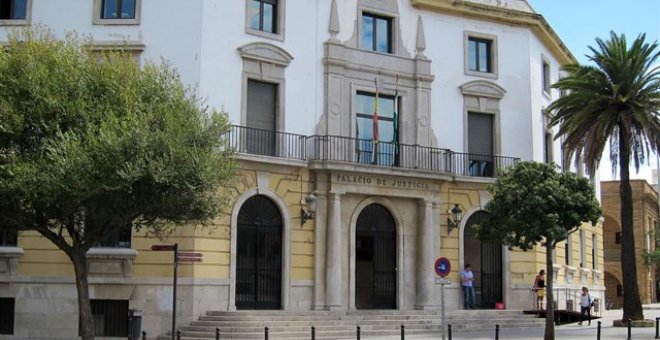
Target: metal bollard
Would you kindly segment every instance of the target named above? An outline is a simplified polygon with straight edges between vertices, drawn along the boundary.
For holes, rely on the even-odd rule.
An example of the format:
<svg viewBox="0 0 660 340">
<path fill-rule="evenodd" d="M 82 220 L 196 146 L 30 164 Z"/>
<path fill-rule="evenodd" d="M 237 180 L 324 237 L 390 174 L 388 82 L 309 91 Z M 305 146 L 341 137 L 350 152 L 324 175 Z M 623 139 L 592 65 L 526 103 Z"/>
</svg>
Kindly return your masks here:
<svg viewBox="0 0 660 340">
<path fill-rule="evenodd" d="M 403 324 L 402 323 L 400 327 L 401 329 L 401 340 L 405 340 L 405 328 Z"/>
<path fill-rule="evenodd" d="M 598 321 L 597 324 L 597 340 L 600 340 L 601 334 L 601 321 Z"/>
<path fill-rule="evenodd" d="M 264 340 L 268 340 L 269 338 L 269 329 L 268 327 L 264 327 Z"/>
<path fill-rule="evenodd" d="M 659 325 L 660 323 L 660 317 L 656 317 L 655 330 L 655 339 L 660 339 Z"/>
<path fill-rule="evenodd" d="M 146 331 L 142 331 L 142 340 L 146 340 L 147 334 L 147 332 Z"/>
<path fill-rule="evenodd" d="M 452 328 L 451 324 L 448 324 L 448 340 L 452 340 Z"/>
<path fill-rule="evenodd" d="M 496 327 L 495 340 L 499 340 L 499 326 L 500 328 L 499 324 L 496 324 Z"/>
<path fill-rule="evenodd" d="M 315 327 L 313 326 L 311 326 L 311 340 L 315 340 L 316 336 L 315 338 Z"/>
<path fill-rule="evenodd" d="M 361 338 L 361 329 L 359 325 L 357 327 L 357 340 L 360 340 Z"/>
<path fill-rule="evenodd" d="M 176 334 L 176 338 L 177 340 L 181 340 L 181 330 L 179 329 L 177 329 Z"/>
<path fill-rule="evenodd" d="M 627 329 L 628 331 L 627 336 L 627 340 L 632 340 L 631 333 L 631 320 L 630 317 L 627 321 Z"/>
<path fill-rule="evenodd" d="M 218 327 L 216 327 L 215 334 L 215 338 L 216 340 L 220 340 L 220 328 Z"/>
</svg>

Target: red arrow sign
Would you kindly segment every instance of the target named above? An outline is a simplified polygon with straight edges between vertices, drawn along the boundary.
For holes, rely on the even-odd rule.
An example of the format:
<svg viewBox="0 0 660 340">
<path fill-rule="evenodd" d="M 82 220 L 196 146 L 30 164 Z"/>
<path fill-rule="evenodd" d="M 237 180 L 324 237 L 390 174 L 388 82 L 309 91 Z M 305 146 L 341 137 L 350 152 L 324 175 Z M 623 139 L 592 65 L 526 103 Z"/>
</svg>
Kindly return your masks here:
<svg viewBox="0 0 660 340">
<path fill-rule="evenodd" d="M 153 245 L 151 248 L 152 251 L 174 251 L 175 247 L 174 245 Z"/>
<path fill-rule="evenodd" d="M 202 258 L 198 257 L 178 257 L 177 260 L 179 262 L 202 262 Z"/>
<path fill-rule="evenodd" d="M 203 254 L 198 252 L 178 252 L 177 256 L 178 255 L 180 257 L 203 257 Z"/>
</svg>

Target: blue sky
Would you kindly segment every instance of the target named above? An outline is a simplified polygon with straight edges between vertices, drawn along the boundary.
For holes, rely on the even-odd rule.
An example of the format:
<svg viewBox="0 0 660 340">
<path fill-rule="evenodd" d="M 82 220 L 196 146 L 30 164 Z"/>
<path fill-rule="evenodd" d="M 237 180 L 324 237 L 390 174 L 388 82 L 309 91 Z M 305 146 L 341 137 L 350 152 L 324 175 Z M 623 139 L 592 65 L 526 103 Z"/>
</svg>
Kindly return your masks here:
<svg viewBox="0 0 660 340">
<path fill-rule="evenodd" d="M 634 40 L 640 33 L 645 33 L 647 42 L 658 41 L 660 44 L 660 0 L 527 0 L 537 13 L 543 15 L 548 22 L 580 63 L 585 63 L 589 60 L 584 56 L 590 53 L 588 46 L 596 46 L 596 38 L 607 39 L 612 31 L 625 34 L 628 41 Z M 650 182 L 658 182 L 652 175 L 651 168 L 657 168 L 655 155 L 651 155 L 650 164 L 640 169 L 640 174 L 635 174 L 634 168 L 631 172 L 631 178 L 644 178 Z M 609 150 L 603 152 L 600 175 L 601 180 L 619 179 L 613 178 L 609 159 Z"/>
</svg>

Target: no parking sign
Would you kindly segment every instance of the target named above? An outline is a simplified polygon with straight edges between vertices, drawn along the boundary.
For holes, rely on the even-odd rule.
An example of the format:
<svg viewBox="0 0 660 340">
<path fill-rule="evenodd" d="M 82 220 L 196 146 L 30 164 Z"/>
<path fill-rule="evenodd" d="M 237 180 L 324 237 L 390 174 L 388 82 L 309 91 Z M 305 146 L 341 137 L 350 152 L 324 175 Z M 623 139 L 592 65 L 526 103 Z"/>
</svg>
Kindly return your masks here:
<svg viewBox="0 0 660 340">
<path fill-rule="evenodd" d="M 445 277 L 447 275 L 451 272 L 451 265 L 449 260 L 445 257 L 440 257 L 435 261 L 434 268 L 434 269 L 437 275 L 441 277 Z"/>
</svg>

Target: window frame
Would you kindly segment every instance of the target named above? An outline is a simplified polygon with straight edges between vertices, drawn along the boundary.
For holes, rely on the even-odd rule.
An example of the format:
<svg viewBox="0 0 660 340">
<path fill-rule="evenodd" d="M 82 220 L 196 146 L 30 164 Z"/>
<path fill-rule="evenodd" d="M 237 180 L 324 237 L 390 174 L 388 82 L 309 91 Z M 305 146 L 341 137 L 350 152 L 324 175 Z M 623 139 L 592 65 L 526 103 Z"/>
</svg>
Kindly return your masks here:
<svg viewBox="0 0 660 340">
<path fill-rule="evenodd" d="M 372 89 L 355 89 L 353 100 L 355 129 L 354 130 L 357 150 L 361 153 L 364 149 L 361 148 L 361 143 L 370 143 L 370 139 L 361 139 L 357 132 L 358 119 L 365 119 L 373 121 L 373 111 L 369 113 L 359 112 L 357 108 L 358 96 L 362 96 L 369 97 L 375 100 L 376 94 Z M 402 95 L 399 93 L 397 98 L 394 94 L 378 92 L 379 101 L 382 99 L 387 99 L 392 100 L 393 107 L 393 112 L 396 112 L 396 117 L 399 121 L 399 131 L 394 130 L 395 117 L 386 117 L 382 115 L 378 114 L 378 122 L 392 122 L 393 134 L 399 132 L 397 139 L 400 146 L 400 120 Z M 398 165 L 398 155 L 396 151 L 396 147 L 389 141 L 381 140 L 379 135 L 379 144 L 384 143 L 391 145 L 390 152 L 385 153 L 380 151 L 380 145 L 378 154 L 385 154 L 391 156 L 391 162 L 386 162 L 384 158 L 381 158 L 376 155 L 377 165 L 395 166 Z M 371 160 L 367 162 L 359 162 L 363 164 L 373 164 Z M 369 150 L 371 151 L 370 159 L 373 159 L 373 148 Z M 360 160 L 360 156 L 358 153 L 358 160 Z M 384 151 L 388 151 L 386 147 Z"/>
<path fill-rule="evenodd" d="M 542 91 L 545 97 L 551 100 L 551 89 L 552 79 L 551 64 L 549 60 L 543 55 L 541 55 L 541 81 Z"/>
<path fill-rule="evenodd" d="M 275 6 L 274 21 L 275 32 L 273 33 L 250 27 L 250 3 L 254 0 L 245 0 L 245 32 L 249 34 L 280 41 L 284 41 L 285 37 L 285 22 L 286 4 L 286 0 L 258 0 L 256 1 L 272 3 L 276 2 Z"/>
<path fill-rule="evenodd" d="M 395 54 L 394 41 L 394 37 L 395 17 L 390 16 L 373 12 L 373 11 L 362 10 L 359 17 L 360 23 L 360 33 L 358 39 L 358 46 L 363 50 L 380 53 L 389 54 Z M 377 20 L 382 20 L 386 21 L 387 25 L 387 38 L 388 50 L 386 51 L 377 51 L 377 45 L 378 37 L 376 33 L 377 31 Z M 362 35 L 365 31 L 364 25 L 362 24 L 364 16 L 373 18 L 373 25 L 372 29 L 373 35 L 370 49 L 362 45 Z"/>
<path fill-rule="evenodd" d="M 18 241 L 18 231 L 14 230 L 4 230 L 0 229 L 0 247 L 17 247 Z M 13 240 L 13 243 L 8 241 Z"/>
<path fill-rule="evenodd" d="M 103 8 L 104 0 L 94 0 L 93 11 L 93 25 L 139 25 L 140 23 L 141 14 L 142 0 L 135 0 L 135 14 L 134 18 L 120 19 L 122 18 L 112 18 L 106 19 L 102 17 L 103 13 Z"/>
<path fill-rule="evenodd" d="M 26 13 L 25 18 L 19 19 L 0 19 L 0 26 L 16 26 L 27 25 L 31 23 L 32 4 L 32 0 L 25 0 L 26 2 Z"/>
<path fill-rule="evenodd" d="M 114 230 L 112 234 L 107 235 L 106 239 L 102 240 L 95 248 L 125 249 L 132 249 L 133 229 L 132 225 L 128 225 L 120 229 Z"/>
<path fill-rule="evenodd" d="M 464 73 L 467 75 L 494 79 L 498 79 L 498 49 L 497 36 L 483 33 L 468 31 L 464 31 Z M 471 70 L 469 65 L 470 55 L 469 45 L 471 40 L 486 42 L 489 42 L 489 57 L 488 59 L 490 68 L 487 72 L 475 70 Z"/>
<path fill-rule="evenodd" d="M 94 320 L 94 332 L 96 337 L 127 337 L 130 332 L 127 317 L 130 306 L 129 300 L 117 299 L 90 299 L 90 303 L 92 312 L 92 317 Z M 122 307 L 122 312 L 114 316 L 115 320 L 126 320 L 123 326 L 125 328 L 120 329 L 115 332 L 108 332 L 105 326 L 107 320 L 111 317 L 108 312 L 108 307 L 112 304 L 116 305 L 112 307 Z M 97 334 L 97 321 L 99 317 L 103 317 L 103 329 L 102 334 Z M 99 315 L 98 311 L 103 309 L 103 313 Z M 120 306 L 125 304 L 126 310 L 123 311 L 124 306 Z M 94 314 L 96 310 L 97 314 Z"/>
</svg>

